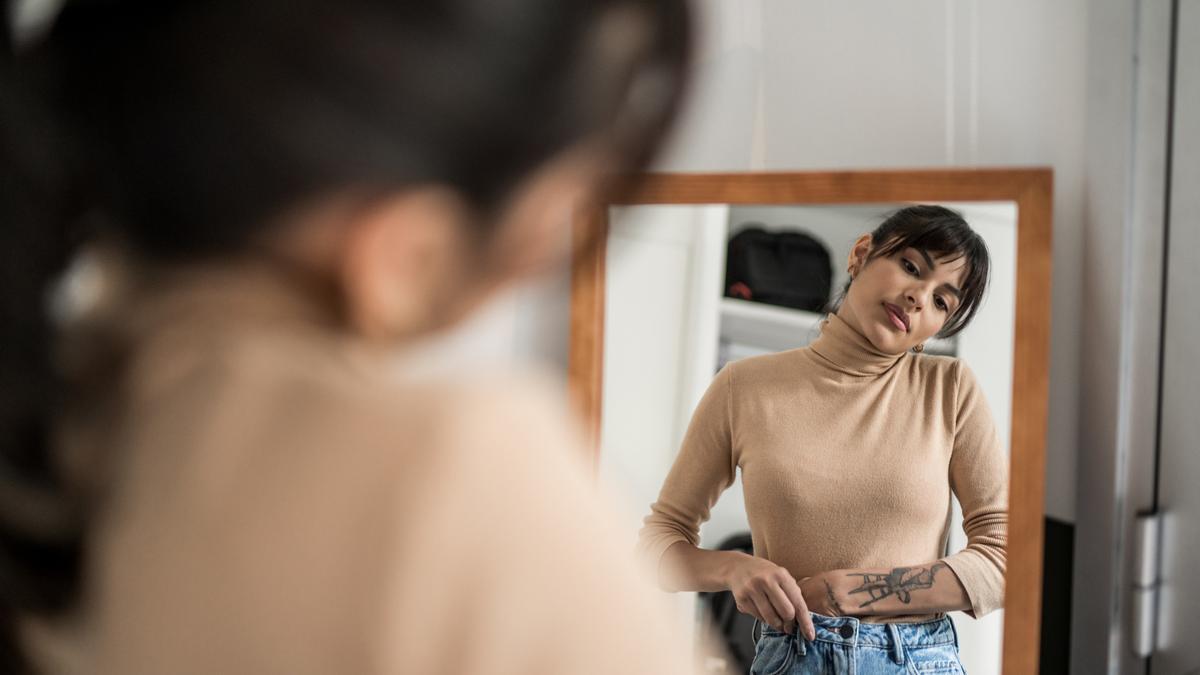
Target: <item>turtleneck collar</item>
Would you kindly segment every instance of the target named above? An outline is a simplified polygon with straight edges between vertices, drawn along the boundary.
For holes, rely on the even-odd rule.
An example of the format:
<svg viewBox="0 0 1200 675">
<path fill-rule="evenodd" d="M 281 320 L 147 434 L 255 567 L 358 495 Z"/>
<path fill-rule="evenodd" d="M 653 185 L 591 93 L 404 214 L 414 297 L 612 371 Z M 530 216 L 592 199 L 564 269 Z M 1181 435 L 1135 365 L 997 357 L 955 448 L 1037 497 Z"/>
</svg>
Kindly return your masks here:
<svg viewBox="0 0 1200 675">
<path fill-rule="evenodd" d="M 881 351 L 864 335 L 859 332 L 837 314 L 830 314 L 826 320 L 821 323 L 821 335 L 809 345 L 812 352 L 835 369 L 850 375 L 863 376 L 879 375 L 887 371 L 908 353 L 890 354 Z"/>
</svg>

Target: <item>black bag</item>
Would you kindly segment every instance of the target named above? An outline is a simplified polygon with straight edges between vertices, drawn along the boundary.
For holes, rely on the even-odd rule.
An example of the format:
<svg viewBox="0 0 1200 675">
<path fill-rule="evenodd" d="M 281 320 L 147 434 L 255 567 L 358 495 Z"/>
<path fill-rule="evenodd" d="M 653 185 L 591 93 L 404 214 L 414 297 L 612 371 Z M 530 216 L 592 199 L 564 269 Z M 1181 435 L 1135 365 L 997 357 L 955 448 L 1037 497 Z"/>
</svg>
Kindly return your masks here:
<svg viewBox="0 0 1200 675">
<path fill-rule="evenodd" d="M 727 665 L 726 673 L 748 673 L 755 656 L 755 642 L 752 635 L 754 623 L 754 618 L 737 610 L 736 603 L 732 593 L 728 591 L 719 592 L 699 592 L 698 596 L 704 608 L 703 615 L 715 634 L 723 637 L 728 658 L 733 661 Z M 720 544 L 717 550 L 728 551 L 739 551 L 753 555 L 753 547 L 750 533 L 732 535 Z"/>
<path fill-rule="evenodd" d="M 830 252 L 823 243 L 810 235 L 796 230 L 768 232 L 758 223 L 741 231 L 728 242 L 725 287 L 725 297 L 732 297 L 816 312 L 822 312 L 830 298 L 832 287 L 832 270 Z"/>
</svg>

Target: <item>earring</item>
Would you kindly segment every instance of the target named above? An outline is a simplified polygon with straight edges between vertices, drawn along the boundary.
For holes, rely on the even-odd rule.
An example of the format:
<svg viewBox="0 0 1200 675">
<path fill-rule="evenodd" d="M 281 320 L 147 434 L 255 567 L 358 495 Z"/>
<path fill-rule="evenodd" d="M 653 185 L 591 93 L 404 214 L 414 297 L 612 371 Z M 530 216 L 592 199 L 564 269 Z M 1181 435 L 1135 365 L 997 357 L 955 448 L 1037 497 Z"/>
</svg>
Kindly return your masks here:
<svg viewBox="0 0 1200 675">
<path fill-rule="evenodd" d="M 913 351 L 919 353 L 923 352 L 924 347 L 924 343 L 919 343 L 912 348 Z"/>
</svg>

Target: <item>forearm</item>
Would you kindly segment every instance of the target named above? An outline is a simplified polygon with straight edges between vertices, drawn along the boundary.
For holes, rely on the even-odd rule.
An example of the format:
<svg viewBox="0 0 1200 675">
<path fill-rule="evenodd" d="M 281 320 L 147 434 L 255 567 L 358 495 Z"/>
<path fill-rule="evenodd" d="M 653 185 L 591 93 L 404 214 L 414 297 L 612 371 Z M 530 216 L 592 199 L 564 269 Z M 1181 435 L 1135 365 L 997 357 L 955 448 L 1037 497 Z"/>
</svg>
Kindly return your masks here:
<svg viewBox="0 0 1200 675">
<path fill-rule="evenodd" d="M 685 591 L 716 592 L 729 590 L 728 577 L 730 568 L 738 556 L 745 556 L 744 553 L 733 551 L 716 551 L 699 548 L 685 541 L 680 541 L 670 546 L 664 554 L 659 565 L 658 577 L 659 585 L 666 591 Z"/>
<path fill-rule="evenodd" d="M 820 575 L 824 588 L 825 602 L 833 605 L 837 614 L 848 616 L 919 614 L 955 611 L 968 609 L 972 606 L 965 589 L 953 570 L 943 562 L 935 561 L 924 565 L 900 567 L 834 570 Z"/>
</svg>

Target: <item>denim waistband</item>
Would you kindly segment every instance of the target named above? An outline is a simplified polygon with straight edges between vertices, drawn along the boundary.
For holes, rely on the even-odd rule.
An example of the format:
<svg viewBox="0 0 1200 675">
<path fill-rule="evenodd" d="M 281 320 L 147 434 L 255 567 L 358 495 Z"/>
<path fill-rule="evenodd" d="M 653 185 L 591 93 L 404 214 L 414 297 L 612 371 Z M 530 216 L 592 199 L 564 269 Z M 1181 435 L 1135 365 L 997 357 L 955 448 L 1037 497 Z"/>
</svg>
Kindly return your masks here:
<svg viewBox="0 0 1200 675">
<path fill-rule="evenodd" d="M 949 616 L 921 622 L 866 623 L 855 617 L 836 617 L 810 612 L 815 630 L 815 639 L 853 646 L 869 646 L 888 648 L 899 644 L 914 647 L 957 644 L 956 628 Z M 755 622 L 762 627 L 764 636 L 780 636 L 785 634 L 761 622 Z"/>
</svg>

